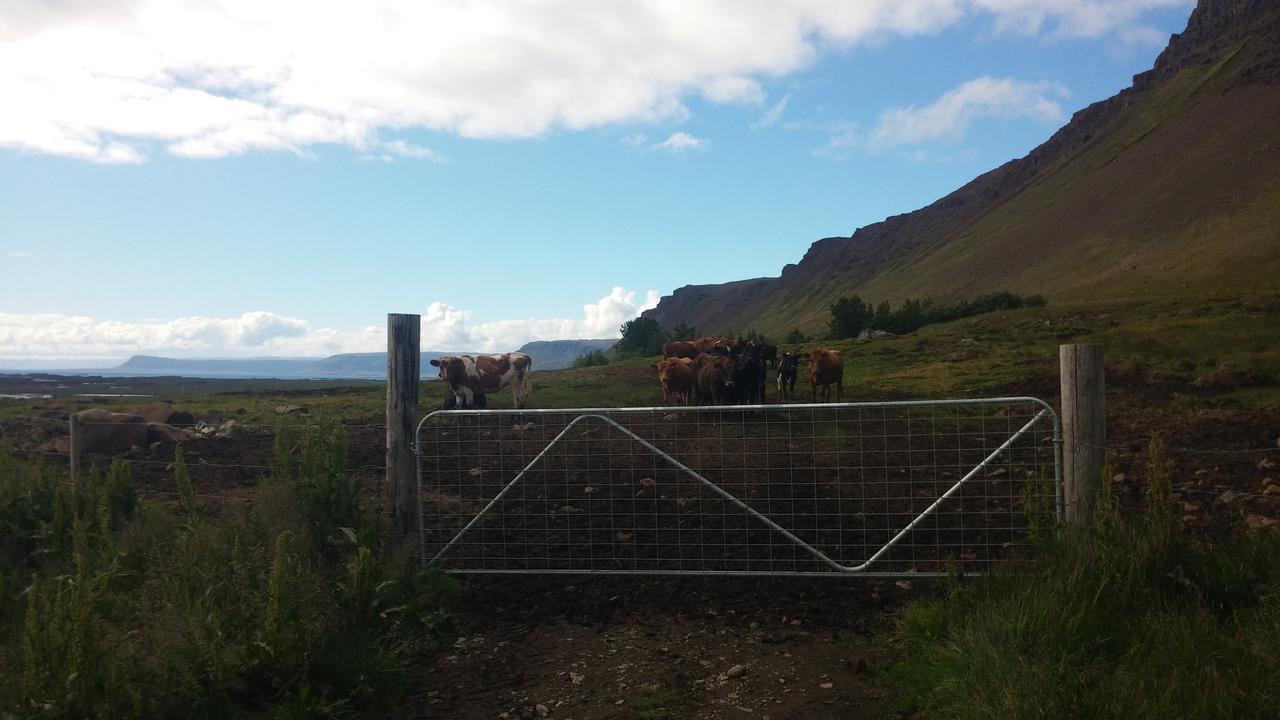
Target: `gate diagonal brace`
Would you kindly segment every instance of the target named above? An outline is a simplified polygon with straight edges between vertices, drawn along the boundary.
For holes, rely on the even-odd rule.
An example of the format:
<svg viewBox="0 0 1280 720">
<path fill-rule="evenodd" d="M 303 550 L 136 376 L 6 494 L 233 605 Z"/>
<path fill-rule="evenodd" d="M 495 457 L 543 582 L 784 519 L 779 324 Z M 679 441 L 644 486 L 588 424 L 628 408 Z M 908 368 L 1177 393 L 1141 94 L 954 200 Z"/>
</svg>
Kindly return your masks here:
<svg viewBox="0 0 1280 720">
<path fill-rule="evenodd" d="M 781 535 L 835 572 L 847 574 L 864 573 L 874 563 L 883 557 L 947 500 L 1003 453 L 1051 411 L 1046 407 L 983 459 L 865 561 L 857 565 L 843 565 L 819 549 L 808 543 L 732 494 L 611 418 L 597 413 L 583 414 L 575 418 L 459 531 L 426 564 L 433 565 L 442 559 L 465 534 L 469 531 L 517 485 L 532 468 L 536 465 L 577 425 L 587 420 L 599 420 L 615 428 L 701 484 Z"/>
</svg>

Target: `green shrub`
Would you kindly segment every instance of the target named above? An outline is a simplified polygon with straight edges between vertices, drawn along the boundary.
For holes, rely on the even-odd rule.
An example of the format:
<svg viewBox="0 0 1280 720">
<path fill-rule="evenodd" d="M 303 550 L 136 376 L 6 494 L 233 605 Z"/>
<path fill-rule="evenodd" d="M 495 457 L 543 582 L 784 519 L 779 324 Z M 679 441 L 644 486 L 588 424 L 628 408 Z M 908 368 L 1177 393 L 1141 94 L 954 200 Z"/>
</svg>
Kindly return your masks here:
<svg viewBox="0 0 1280 720">
<path fill-rule="evenodd" d="M 1030 567 L 1001 569 L 989 576 L 958 586 L 947 599 L 913 605 L 902 617 L 898 633 L 906 649 L 906 658 L 892 671 L 910 708 L 932 718 L 1060 718 L 1064 717 L 1187 718 L 1268 718 L 1280 715 L 1280 533 L 1250 533 L 1215 541 L 1184 532 L 1170 488 L 1171 472 L 1161 441 L 1154 439 L 1149 449 L 1147 510 L 1136 517 L 1119 518 L 1108 502 L 1101 503 L 1097 521 L 1087 528 L 1048 527 L 1036 539 L 1037 558 Z"/>
<path fill-rule="evenodd" d="M 572 366 L 574 368 L 582 368 L 600 366 L 608 364 L 609 360 L 603 351 L 598 350 L 589 352 L 575 359 Z"/>
<path fill-rule="evenodd" d="M 0 644 L 0 663 L 9 679 L 0 685 L 0 718 L 229 717 L 319 717 L 384 714 L 418 658 L 436 648 L 449 631 L 454 589 L 443 575 L 422 570 L 411 555 L 377 545 L 371 511 L 362 504 L 355 481 L 345 470 L 340 428 L 323 425 L 297 441 L 283 440 L 274 476 L 261 486 L 257 502 L 242 508 L 203 509 L 181 452 L 175 462 L 178 509 L 139 498 L 126 464 L 115 462 L 104 476 L 93 467 L 72 484 L 60 469 L 20 459 L 0 448 Z"/>
</svg>

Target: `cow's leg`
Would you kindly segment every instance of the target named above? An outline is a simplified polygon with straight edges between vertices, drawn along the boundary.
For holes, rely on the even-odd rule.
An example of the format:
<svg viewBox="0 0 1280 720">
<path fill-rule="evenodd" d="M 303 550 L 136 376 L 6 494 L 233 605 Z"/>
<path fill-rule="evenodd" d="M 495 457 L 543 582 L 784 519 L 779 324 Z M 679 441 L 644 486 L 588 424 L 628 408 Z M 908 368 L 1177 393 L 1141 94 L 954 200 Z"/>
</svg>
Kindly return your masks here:
<svg viewBox="0 0 1280 720">
<path fill-rule="evenodd" d="M 836 401 L 837 403 L 841 402 L 842 396 L 842 379 L 836 381 Z"/>
<path fill-rule="evenodd" d="M 527 404 L 527 388 L 523 378 L 516 376 L 511 381 L 513 400 L 514 409 L 524 409 Z"/>
</svg>

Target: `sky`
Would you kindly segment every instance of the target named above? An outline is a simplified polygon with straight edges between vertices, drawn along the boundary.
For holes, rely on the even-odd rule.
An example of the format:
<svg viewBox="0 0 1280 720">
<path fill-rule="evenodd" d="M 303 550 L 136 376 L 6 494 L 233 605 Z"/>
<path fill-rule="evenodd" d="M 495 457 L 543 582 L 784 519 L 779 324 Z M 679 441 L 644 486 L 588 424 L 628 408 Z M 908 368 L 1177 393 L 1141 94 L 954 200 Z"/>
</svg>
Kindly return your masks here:
<svg viewBox="0 0 1280 720">
<path fill-rule="evenodd" d="M 424 349 L 513 351 L 527 340 L 617 336 L 619 326 L 680 286 L 776 275 L 815 241 L 921 207 L 1044 141 L 1078 109 L 1122 90 L 1186 24 L 1191 0 L 619 0 L 468 1 L 176 0 L 3 0 L 0 17 L 0 359 L 124 358 L 139 353 L 187 357 L 313 356 L 384 349 L 387 312 L 421 313 Z"/>
</svg>

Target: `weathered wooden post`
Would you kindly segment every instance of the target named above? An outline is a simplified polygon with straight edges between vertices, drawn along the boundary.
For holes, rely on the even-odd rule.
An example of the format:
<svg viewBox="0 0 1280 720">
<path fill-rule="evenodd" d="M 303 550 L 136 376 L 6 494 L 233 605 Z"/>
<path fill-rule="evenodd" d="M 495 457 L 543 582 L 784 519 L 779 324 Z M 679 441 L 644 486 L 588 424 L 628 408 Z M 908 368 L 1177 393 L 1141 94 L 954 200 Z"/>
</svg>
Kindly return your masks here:
<svg viewBox="0 0 1280 720">
<path fill-rule="evenodd" d="M 389 501 L 393 511 L 393 530 L 400 539 L 407 537 L 414 526 L 416 513 L 416 464 L 412 446 L 418 414 L 420 361 L 420 316 L 415 314 L 388 314 L 387 328 L 386 463 L 386 479 Z"/>
<path fill-rule="evenodd" d="M 1101 344 L 1072 344 L 1060 346 L 1060 366 L 1063 438 L 1063 479 L 1064 509 L 1067 522 L 1079 525 L 1087 523 L 1095 506 L 1106 456 L 1105 388 L 1104 352 Z"/>
<path fill-rule="evenodd" d="M 71 413 L 69 416 L 69 443 L 70 471 L 71 479 L 75 480 L 79 475 L 82 450 L 82 441 L 80 423 L 80 419 L 78 413 Z"/>
</svg>

